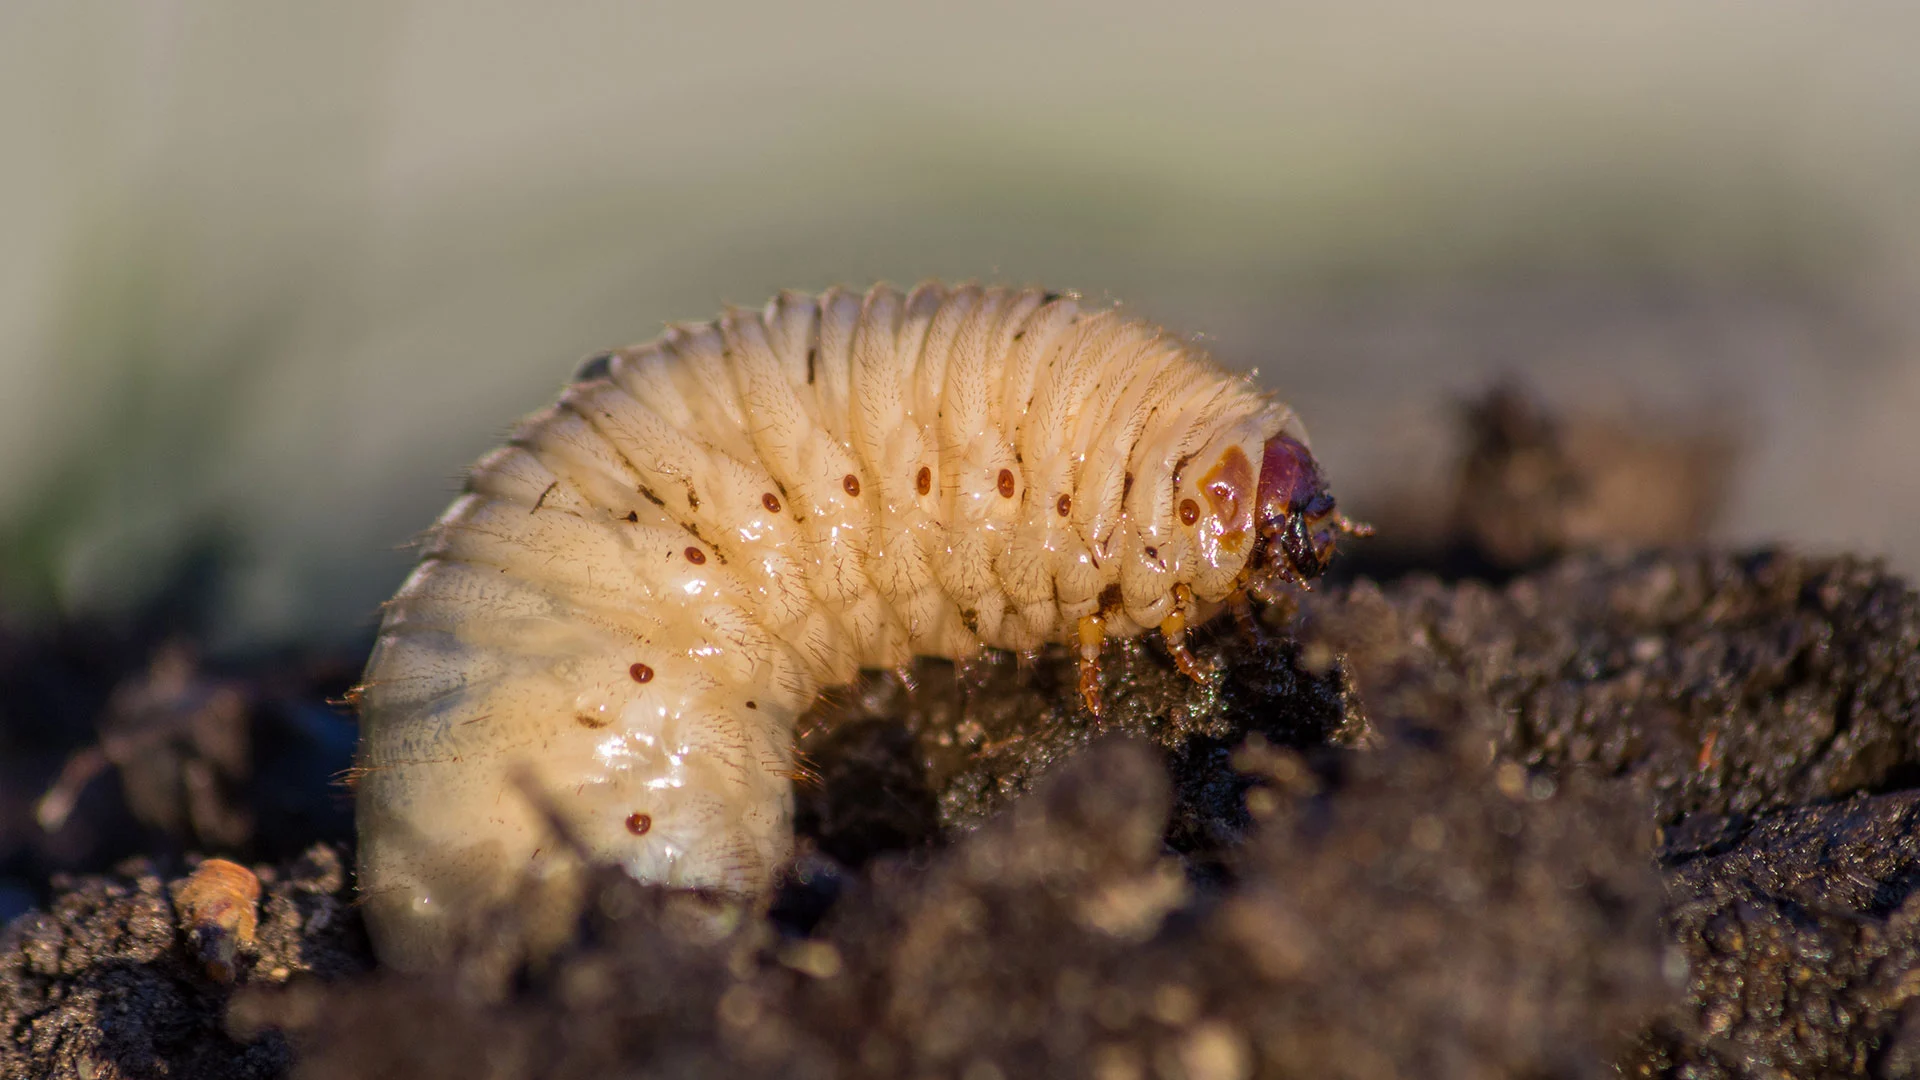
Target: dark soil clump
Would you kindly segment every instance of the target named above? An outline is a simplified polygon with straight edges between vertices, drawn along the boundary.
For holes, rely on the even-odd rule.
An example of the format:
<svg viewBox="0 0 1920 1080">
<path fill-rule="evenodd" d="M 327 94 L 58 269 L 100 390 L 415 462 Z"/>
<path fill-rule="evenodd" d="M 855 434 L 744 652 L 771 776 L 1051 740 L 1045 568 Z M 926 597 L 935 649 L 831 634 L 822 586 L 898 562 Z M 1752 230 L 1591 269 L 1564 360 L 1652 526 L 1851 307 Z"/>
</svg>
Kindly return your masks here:
<svg viewBox="0 0 1920 1080">
<path fill-rule="evenodd" d="M 192 949 L 174 901 L 181 881 L 168 884 L 152 866 L 138 860 L 111 874 L 54 883 L 59 897 L 48 911 L 20 915 L 0 936 L 0 1022 L 8 1040 L 0 1048 L 0 1075 L 9 1078 L 155 1076 L 265 1078 L 285 1075 L 293 1062 L 284 1039 L 276 1033 L 245 1043 L 227 1037 L 223 1015 L 232 987 L 222 985 Z M 340 851 L 321 845 L 276 871 L 263 869 L 258 928 L 239 958 L 238 977 L 245 986 L 275 985 L 301 975 L 340 981 L 371 968 L 367 945 L 352 907 L 350 877 Z"/>
</svg>

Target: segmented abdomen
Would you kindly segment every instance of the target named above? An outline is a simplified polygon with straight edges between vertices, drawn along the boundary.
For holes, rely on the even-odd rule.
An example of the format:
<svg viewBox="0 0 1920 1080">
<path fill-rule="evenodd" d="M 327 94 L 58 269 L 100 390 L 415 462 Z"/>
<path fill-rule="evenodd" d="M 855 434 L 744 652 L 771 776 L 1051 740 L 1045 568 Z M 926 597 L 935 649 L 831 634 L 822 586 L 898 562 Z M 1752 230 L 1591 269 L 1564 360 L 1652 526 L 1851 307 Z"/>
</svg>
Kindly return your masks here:
<svg viewBox="0 0 1920 1080">
<path fill-rule="evenodd" d="M 1243 568 L 1194 530 L 1200 482 L 1181 469 L 1206 447 L 1240 454 L 1295 426 L 1290 412 L 1145 322 L 1040 290 L 924 287 L 779 296 L 760 312 L 733 310 L 714 323 L 676 326 L 655 342 L 591 360 L 554 406 L 523 421 L 508 445 L 477 463 L 467 490 L 429 533 L 422 562 L 389 606 L 362 693 L 361 882 L 377 946 L 388 962 L 413 967 L 442 949 L 451 917 L 531 876 L 561 890 L 578 861 L 547 820 L 558 812 L 577 843 L 647 880 L 749 893 L 763 891 L 790 847 L 791 725 L 822 688 L 923 655 L 962 658 L 984 646 L 1021 650 L 1072 639 L 1079 619 L 1099 613 L 1107 635 L 1131 635 L 1166 620 L 1188 587 L 1204 601 L 1226 596 Z"/>
</svg>

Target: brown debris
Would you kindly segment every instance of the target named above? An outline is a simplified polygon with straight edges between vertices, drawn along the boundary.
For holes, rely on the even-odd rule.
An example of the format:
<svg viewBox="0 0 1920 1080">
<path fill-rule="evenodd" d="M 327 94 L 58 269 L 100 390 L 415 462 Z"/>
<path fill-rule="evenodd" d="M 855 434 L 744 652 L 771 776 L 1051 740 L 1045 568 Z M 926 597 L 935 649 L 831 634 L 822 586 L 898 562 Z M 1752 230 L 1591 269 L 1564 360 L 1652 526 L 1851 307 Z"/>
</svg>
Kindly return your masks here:
<svg viewBox="0 0 1920 1080">
<path fill-rule="evenodd" d="M 1464 446 L 1453 502 L 1452 528 L 1457 538 L 1495 567 L 1529 567 L 1566 552 L 1609 544 L 1636 546 L 1696 543 L 1705 537 L 1725 498 L 1735 457 L 1733 438 L 1697 417 L 1685 425 L 1650 416 L 1616 416 L 1593 410 L 1554 414 L 1518 384 L 1505 384 L 1466 405 L 1461 421 Z"/>
<path fill-rule="evenodd" d="M 231 861 L 209 858 L 172 892 L 182 933 L 206 965 L 209 975 L 221 984 L 234 982 L 238 952 L 254 946 L 257 917 L 256 905 L 261 891 L 260 881 L 252 871 Z"/>
</svg>

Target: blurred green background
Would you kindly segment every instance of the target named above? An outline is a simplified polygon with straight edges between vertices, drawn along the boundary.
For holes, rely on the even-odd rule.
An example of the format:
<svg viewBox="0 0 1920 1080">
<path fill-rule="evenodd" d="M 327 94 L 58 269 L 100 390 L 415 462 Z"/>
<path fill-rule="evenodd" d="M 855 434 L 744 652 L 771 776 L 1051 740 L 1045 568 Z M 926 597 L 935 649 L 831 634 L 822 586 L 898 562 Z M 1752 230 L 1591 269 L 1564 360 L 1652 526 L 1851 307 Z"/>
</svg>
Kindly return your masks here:
<svg viewBox="0 0 1920 1080">
<path fill-rule="evenodd" d="M 225 572 L 215 639 L 252 644 L 360 635 L 407 565 L 399 545 L 441 510 L 465 464 L 552 394 L 580 356 L 784 288 L 941 276 L 1033 281 L 1127 301 L 1278 387 L 1304 414 L 1345 506 L 1410 527 L 1441 511 L 1457 402 L 1503 374 L 1520 374 L 1558 405 L 1737 431 L 1742 451 L 1722 535 L 1882 553 L 1920 570 L 1920 202 L 1920 15 L 1907 4 L 1388 2 L 1325 5 L 1029 4 L 504 5 L 435 0 L 315 3 L 16 3 L 0 9 L 0 602 L 15 613 L 111 612 L 137 602 L 190 551 L 215 550 Z"/>
</svg>

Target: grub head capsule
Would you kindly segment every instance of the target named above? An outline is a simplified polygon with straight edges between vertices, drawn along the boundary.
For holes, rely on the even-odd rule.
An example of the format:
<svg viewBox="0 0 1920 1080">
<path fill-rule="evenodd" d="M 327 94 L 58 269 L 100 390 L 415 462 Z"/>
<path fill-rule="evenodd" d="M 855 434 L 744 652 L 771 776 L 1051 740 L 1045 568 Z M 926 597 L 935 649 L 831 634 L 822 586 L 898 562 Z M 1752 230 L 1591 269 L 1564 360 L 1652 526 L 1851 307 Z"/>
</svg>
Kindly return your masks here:
<svg viewBox="0 0 1920 1080">
<path fill-rule="evenodd" d="M 1371 531 L 1340 516 L 1298 421 L 1289 415 L 1266 415 L 1226 429 L 1182 465 L 1174 518 L 1186 532 L 1194 555 L 1193 589 L 1202 598 L 1218 599 L 1244 589 L 1268 598 L 1279 584 L 1305 585 L 1326 570 L 1339 534 L 1366 535 Z"/>
<path fill-rule="evenodd" d="M 1335 500 L 1328 490 L 1313 455 L 1301 441 L 1284 432 L 1268 440 L 1264 446 L 1254 509 L 1258 537 L 1253 565 L 1256 574 L 1302 584 L 1322 574 L 1330 560 L 1338 533 L 1362 534 L 1371 530 L 1348 522 L 1337 513 Z"/>
</svg>

